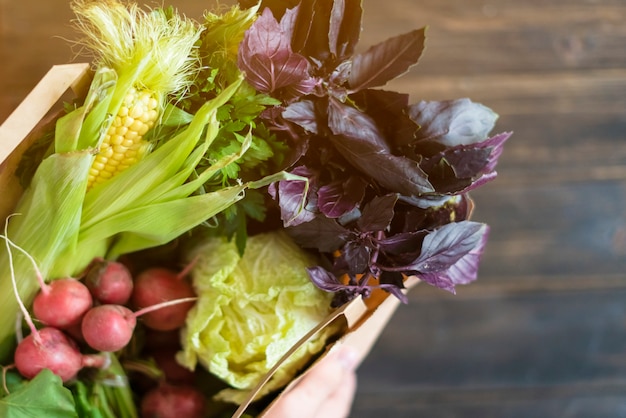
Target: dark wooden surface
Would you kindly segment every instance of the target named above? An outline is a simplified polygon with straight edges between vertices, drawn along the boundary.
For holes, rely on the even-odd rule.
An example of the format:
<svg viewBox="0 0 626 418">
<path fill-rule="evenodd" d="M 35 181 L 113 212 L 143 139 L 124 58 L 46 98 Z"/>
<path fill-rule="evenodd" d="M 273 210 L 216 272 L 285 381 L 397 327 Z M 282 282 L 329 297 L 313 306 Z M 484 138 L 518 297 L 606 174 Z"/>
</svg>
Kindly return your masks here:
<svg viewBox="0 0 626 418">
<path fill-rule="evenodd" d="M 360 370 L 359 389 L 352 416 L 356 417 L 501 418 L 551 417 L 610 418 L 626 416 L 626 172 L 626 3 L 622 0 L 365 0 L 365 17 L 362 47 L 421 26 L 428 25 L 428 47 L 418 67 L 390 87 L 410 92 L 414 100 L 468 97 L 487 105 L 501 115 L 496 131 L 514 131 L 499 165 L 499 179 L 473 194 L 477 207 L 474 219 L 490 223 L 492 231 L 478 282 L 459 289 L 455 296 L 421 285 L 410 293 L 410 303 L 400 307 Z M 66 0 L 0 0 L 2 42 L 0 52 L 0 120 L 4 119 L 52 64 L 72 61 L 73 54 L 62 37 L 72 37 L 67 24 L 71 16 Z M 214 2 L 172 1 L 182 11 L 193 17 Z"/>
</svg>

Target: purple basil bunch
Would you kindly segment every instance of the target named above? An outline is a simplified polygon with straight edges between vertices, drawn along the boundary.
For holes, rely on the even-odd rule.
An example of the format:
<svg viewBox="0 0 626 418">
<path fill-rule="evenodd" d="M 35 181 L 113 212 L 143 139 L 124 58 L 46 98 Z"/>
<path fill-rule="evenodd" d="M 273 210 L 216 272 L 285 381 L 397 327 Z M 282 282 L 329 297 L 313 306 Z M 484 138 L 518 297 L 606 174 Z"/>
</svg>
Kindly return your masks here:
<svg viewBox="0 0 626 418">
<path fill-rule="evenodd" d="M 283 225 L 300 246 L 318 251 L 322 256 L 322 264 L 309 269 L 310 278 L 318 287 L 336 293 L 335 304 L 339 305 L 360 294 L 366 296 L 377 286 L 407 301 L 402 291 L 404 277 L 413 275 L 430 284 L 453 292 L 456 285 L 474 281 L 489 230 L 487 225 L 468 220 L 473 206 L 467 192 L 495 178 L 495 165 L 510 132 L 489 137 L 498 116 L 488 108 L 467 99 L 410 103 L 408 94 L 379 89 L 389 81 L 403 74 L 418 62 L 424 48 L 425 27 L 379 43 L 362 53 L 354 53 L 361 28 L 362 6 L 357 0 L 304 0 L 292 8 L 267 6 L 247 32 L 239 50 L 239 67 L 254 88 L 281 101 L 281 105 L 265 111 L 266 122 L 292 149 L 286 169 L 297 177 L 272 184 L 269 191 L 279 207 Z"/>
</svg>

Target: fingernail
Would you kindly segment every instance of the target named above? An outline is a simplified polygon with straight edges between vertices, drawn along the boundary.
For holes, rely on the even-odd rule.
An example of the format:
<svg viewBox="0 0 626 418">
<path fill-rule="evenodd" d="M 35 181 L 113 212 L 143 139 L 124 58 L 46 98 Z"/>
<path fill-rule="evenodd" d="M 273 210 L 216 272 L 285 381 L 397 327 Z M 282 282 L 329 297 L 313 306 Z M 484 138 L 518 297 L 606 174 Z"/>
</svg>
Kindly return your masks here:
<svg viewBox="0 0 626 418">
<path fill-rule="evenodd" d="M 337 360 L 341 366 L 343 368 L 347 371 L 351 371 L 355 370 L 359 362 L 360 358 L 360 353 L 354 348 L 346 345 L 338 347 Z"/>
</svg>

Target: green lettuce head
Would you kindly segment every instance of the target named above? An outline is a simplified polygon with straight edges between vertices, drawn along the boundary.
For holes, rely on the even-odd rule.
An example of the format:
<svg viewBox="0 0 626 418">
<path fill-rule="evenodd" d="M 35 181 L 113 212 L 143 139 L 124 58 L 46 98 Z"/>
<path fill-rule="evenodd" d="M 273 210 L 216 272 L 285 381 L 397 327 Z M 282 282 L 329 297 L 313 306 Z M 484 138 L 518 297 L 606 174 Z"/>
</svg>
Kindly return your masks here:
<svg viewBox="0 0 626 418">
<path fill-rule="evenodd" d="M 285 233 L 277 231 L 249 237 L 244 254 L 241 258 L 234 242 L 221 238 L 213 238 L 199 246 L 193 254 L 198 259 L 191 276 L 199 299 L 189 314 L 183 336 L 183 349 L 177 358 L 184 365 L 192 369 L 199 363 L 232 387 L 219 393 L 217 399 L 238 403 L 242 403 L 248 393 L 287 351 L 330 313 L 331 294 L 321 291 L 310 282 L 305 268 L 317 265 L 317 260 L 294 244 Z M 287 384 L 312 357 L 323 349 L 334 329 L 327 328 L 311 339 L 292 355 L 265 386 L 259 397 Z"/>
</svg>

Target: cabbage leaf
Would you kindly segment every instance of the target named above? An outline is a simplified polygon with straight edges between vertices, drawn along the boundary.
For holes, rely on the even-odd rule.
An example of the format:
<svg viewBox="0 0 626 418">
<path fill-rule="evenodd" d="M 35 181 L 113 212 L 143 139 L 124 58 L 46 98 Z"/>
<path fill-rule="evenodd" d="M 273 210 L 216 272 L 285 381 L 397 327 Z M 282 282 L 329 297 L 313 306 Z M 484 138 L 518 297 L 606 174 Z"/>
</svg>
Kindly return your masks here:
<svg viewBox="0 0 626 418">
<path fill-rule="evenodd" d="M 322 291 L 312 284 L 305 269 L 317 265 L 319 260 L 302 250 L 282 230 L 249 237 L 242 257 L 234 241 L 229 241 L 222 237 L 212 238 L 196 247 L 191 255 L 196 261 L 192 274 L 194 286 L 198 295 L 197 303 L 188 316 L 182 339 L 184 347 L 177 360 L 187 367 L 194 368 L 198 363 L 233 387 L 218 394 L 219 399 L 237 403 L 241 403 L 248 393 L 296 342 L 325 318 L 331 311 L 330 305 L 332 294 Z M 299 348 L 280 368 L 259 394 L 261 396 L 286 385 L 309 360 L 324 347 L 333 330 L 328 327 Z"/>
</svg>

